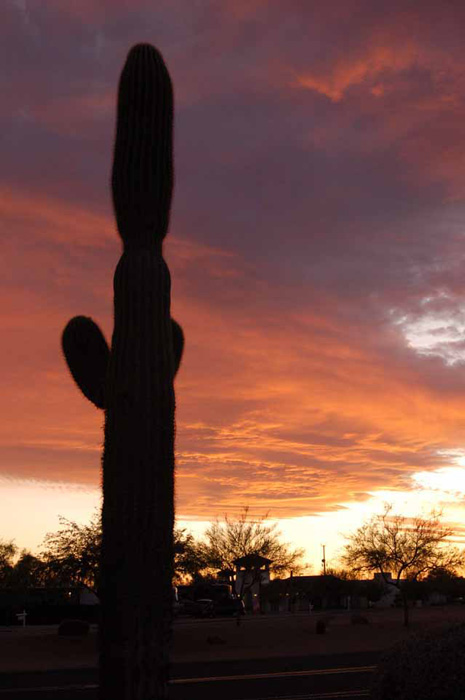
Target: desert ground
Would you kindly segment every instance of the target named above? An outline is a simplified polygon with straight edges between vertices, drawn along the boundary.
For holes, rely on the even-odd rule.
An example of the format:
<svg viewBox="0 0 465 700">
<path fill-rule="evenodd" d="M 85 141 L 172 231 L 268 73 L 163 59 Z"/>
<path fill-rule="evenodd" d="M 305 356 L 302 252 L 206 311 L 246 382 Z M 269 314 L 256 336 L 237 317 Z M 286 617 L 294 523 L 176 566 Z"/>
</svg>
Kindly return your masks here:
<svg viewBox="0 0 465 700">
<path fill-rule="evenodd" d="M 173 662 L 194 662 L 251 658 L 255 659 L 288 656 L 320 655 L 383 650 L 409 635 L 424 629 L 465 621 L 465 605 L 411 609 L 411 623 L 408 629 L 403 626 L 402 609 L 374 610 L 360 611 L 369 624 L 352 625 L 350 612 L 343 611 L 255 616 L 246 616 L 238 627 L 234 618 L 204 620 L 187 618 L 175 620 L 171 656 Z M 0 673 L 60 669 L 95 667 L 97 663 L 97 627 L 93 626 L 89 635 L 83 638 L 59 637 L 57 624 L 52 626 L 0 627 Z M 324 618 L 328 622 L 325 635 L 315 634 L 316 620 Z"/>
</svg>

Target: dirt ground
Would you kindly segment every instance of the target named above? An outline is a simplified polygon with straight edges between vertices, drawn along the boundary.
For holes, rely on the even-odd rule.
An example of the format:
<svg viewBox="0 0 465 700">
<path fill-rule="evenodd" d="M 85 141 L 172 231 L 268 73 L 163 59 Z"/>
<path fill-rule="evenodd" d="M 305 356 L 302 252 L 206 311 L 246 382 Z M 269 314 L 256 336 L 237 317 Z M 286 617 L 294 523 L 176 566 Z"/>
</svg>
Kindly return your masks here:
<svg viewBox="0 0 465 700">
<path fill-rule="evenodd" d="M 202 620 L 186 619 L 175 622 L 171 657 L 173 662 L 183 662 L 221 659 L 260 658 L 278 656 L 297 656 L 382 650 L 411 634 L 422 629 L 465 621 L 465 606 L 446 606 L 411 610 L 411 624 L 408 629 L 403 628 L 402 609 L 370 610 L 360 612 L 370 621 L 365 625 L 352 625 L 350 613 L 346 612 L 275 615 L 245 617 L 238 628 L 234 619 Z M 0 673 L 67 668 L 92 667 L 97 666 L 97 631 L 95 626 L 87 638 L 65 638 L 57 635 L 57 626 L 32 627 L 0 627 Z M 317 635 L 315 631 L 316 620 L 325 618 L 328 623 L 325 635 Z"/>
</svg>

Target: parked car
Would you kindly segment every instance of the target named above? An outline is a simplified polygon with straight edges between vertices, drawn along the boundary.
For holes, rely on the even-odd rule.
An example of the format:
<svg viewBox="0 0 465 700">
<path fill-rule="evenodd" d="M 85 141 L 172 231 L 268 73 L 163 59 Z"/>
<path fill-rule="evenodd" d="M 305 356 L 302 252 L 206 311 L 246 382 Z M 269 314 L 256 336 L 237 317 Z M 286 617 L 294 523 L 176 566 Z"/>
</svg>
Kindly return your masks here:
<svg viewBox="0 0 465 700">
<path fill-rule="evenodd" d="M 237 615 L 238 612 L 240 616 L 245 614 L 245 606 L 243 601 L 238 598 L 225 598 L 214 603 L 215 614 L 220 616 Z"/>
<path fill-rule="evenodd" d="M 214 605 L 212 599 L 201 599 L 196 601 L 188 599 L 179 599 L 179 610 L 177 614 L 203 618 L 215 616 Z"/>
<path fill-rule="evenodd" d="M 205 599 L 200 599 L 195 601 L 202 606 L 199 617 L 215 617 L 216 612 L 216 608 L 215 604 L 213 600 L 208 598 L 203 598 Z"/>
</svg>

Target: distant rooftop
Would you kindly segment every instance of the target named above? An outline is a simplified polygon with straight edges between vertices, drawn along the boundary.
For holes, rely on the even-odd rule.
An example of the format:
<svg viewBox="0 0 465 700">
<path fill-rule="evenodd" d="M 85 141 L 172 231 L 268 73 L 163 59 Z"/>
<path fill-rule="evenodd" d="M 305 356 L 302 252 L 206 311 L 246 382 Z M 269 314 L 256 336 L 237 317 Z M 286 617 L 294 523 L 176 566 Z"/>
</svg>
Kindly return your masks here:
<svg viewBox="0 0 465 700">
<path fill-rule="evenodd" d="M 235 566 L 240 568 L 242 567 L 247 569 L 260 567 L 268 565 L 272 563 L 272 560 L 257 554 L 249 554 L 242 557 L 236 558 L 233 562 Z"/>
</svg>

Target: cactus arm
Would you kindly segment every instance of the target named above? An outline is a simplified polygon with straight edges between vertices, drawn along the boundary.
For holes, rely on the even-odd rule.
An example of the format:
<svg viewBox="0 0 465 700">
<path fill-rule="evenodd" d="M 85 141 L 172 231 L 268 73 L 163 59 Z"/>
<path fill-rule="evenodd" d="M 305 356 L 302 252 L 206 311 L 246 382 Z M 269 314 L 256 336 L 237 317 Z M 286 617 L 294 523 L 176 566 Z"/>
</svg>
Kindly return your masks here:
<svg viewBox="0 0 465 700">
<path fill-rule="evenodd" d="M 86 398 L 90 400 L 96 407 L 101 409 L 105 408 L 104 392 L 106 375 L 110 352 L 106 341 L 100 329 L 92 319 L 84 316 L 76 316 L 69 321 L 62 334 L 62 349 L 71 374 L 76 383 Z"/>
<path fill-rule="evenodd" d="M 108 345 L 98 325 L 90 318 L 82 316 L 76 316 L 69 321 L 62 334 L 62 349 L 69 369 L 73 378 L 85 397 L 100 409 L 106 409 L 104 394 L 106 376 L 110 353 Z M 173 344 L 174 372 L 176 374 L 179 368 L 184 348 L 184 336 L 181 326 L 173 319 L 171 320 Z"/>
<path fill-rule="evenodd" d="M 184 340 L 184 334 L 181 326 L 172 318 L 171 325 L 173 344 L 174 370 L 175 375 L 176 375 L 180 365 L 183 354 L 185 341 Z"/>
</svg>

